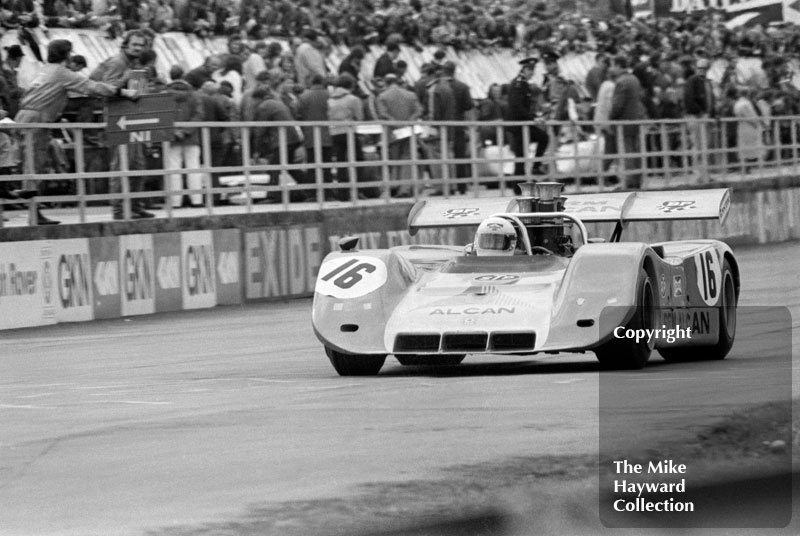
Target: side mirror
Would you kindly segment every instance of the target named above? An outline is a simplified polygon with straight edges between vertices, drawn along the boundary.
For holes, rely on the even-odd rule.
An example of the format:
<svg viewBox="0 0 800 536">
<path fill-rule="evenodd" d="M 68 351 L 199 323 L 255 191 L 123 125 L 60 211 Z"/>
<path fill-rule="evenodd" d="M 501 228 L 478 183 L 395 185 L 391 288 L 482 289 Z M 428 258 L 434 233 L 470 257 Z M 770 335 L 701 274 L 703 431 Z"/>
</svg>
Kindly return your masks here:
<svg viewBox="0 0 800 536">
<path fill-rule="evenodd" d="M 359 241 L 359 237 L 354 236 L 345 237 L 341 238 L 338 242 L 338 246 L 341 251 L 349 251 L 354 250 L 357 246 Z"/>
<path fill-rule="evenodd" d="M 463 247 L 463 252 L 465 256 L 472 256 L 476 254 L 475 251 L 474 243 L 470 243 Z"/>
</svg>

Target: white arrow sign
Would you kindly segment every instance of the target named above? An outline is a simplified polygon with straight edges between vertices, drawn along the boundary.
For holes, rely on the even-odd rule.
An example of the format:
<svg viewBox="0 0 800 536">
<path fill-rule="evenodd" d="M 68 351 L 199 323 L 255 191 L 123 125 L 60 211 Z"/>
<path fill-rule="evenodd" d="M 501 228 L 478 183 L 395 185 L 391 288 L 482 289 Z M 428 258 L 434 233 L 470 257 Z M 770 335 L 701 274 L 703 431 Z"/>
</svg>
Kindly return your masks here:
<svg viewBox="0 0 800 536">
<path fill-rule="evenodd" d="M 94 280 L 98 295 L 102 296 L 115 295 L 119 293 L 118 261 L 99 261 L 95 266 L 95 271 Z"/>
<path fill-rule="evenodd" d="M 237 283 L 239 279 L 239 264 L 238 253 L 234 251 L 224 251 L 219 254 L 219 261 L 217 265 L 217 270 L 221 284 L 230 284 Z"/>
<path fill-rule="evenodd" d="M 180 288 L 181 283 L 180 276 L 180 258 L 177 256 L 164 256 L 159 259 L 157 269 L 157 278 L 160 288 L 165 290 L 168 289 Z"/>
<path fill-rule="evenodd" d="M 128 126 L 155 125 L 156 125 L 160 122 L 160 118 L 156 117 L 154 118 L 136 119 L 132 119 L 128 120 L 126 116 L 122 116 L 117 122 L 117 126 L 122 130 L 126 130 Z"/>
</svg>

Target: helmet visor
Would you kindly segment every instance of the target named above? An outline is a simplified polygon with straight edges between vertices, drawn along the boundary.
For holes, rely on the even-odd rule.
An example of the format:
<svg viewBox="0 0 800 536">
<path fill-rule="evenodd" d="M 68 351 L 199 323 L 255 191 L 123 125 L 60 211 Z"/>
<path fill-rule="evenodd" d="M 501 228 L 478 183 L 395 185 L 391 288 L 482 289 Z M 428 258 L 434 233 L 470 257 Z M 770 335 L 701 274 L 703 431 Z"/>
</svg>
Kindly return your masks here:
<svg viewBox="0 0 800 536">
<path fill-rule="evenodd" d="M 476 247 L 484 250 L 505 251 L 512 249 L 515 245 L 515 236 L 495 233 L 483 233 L 478 238 Z"/>
</svg>

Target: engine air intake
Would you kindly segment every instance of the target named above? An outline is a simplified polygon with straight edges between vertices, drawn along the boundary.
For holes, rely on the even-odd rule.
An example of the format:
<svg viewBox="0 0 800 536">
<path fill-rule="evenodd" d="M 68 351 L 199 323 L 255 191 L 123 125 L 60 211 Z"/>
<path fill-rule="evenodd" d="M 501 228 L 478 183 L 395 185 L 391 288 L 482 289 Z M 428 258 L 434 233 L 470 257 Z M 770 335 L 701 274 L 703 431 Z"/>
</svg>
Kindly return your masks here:
<svg viewBox="0 0 800 536">
<path fill-rule="evenodd" d="M 440 344 L 440 334 L 398 334 L 395 339 L 394 348 L 394 352 L 438 352 Z"/>
<path fill-rule="evenodd" d="M 487 333 L 450 333 L 443 336 L 442 350 L 446 352 L 482 352 L 486 350 L 488 335 Z"/>
<path fill-rule="evenodd" d="M 536 336 L 534 332 L 516 332 L 514 333 L 493 333 L 490 342 L 490 350 L 497 351 L 529 351 L 534 349 Z"/>
</svg>

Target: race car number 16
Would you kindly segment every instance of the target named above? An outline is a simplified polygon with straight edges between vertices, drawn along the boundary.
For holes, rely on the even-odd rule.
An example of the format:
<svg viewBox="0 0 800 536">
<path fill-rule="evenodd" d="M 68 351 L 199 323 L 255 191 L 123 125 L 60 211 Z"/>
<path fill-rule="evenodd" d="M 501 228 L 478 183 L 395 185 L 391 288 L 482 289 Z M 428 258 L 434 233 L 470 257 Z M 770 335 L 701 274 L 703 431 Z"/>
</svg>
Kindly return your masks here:
<svg viewBox="0 0 800 536">
<path fill-rule="evenodd" d="M 372 257 L 338 257 L 330 261 L 326 262 L 322 265 L 316 287 L 317 292 L 343 299 L 363 296 L 381 287 L 387 281 L 387 270 L 385 264 L 379 259 Z"/>
<path fill-rule="evenodd" d="M 694 256 L 696 271 L 697 269 L 697 280 L 698 290 L 702 298 L 707 305 L 713 305 L 717 302 L 718 296 L 718 288 L 721 281 L 721 271 L 719 262 L 715 251 L 710 249 Z"/>
</svg>

